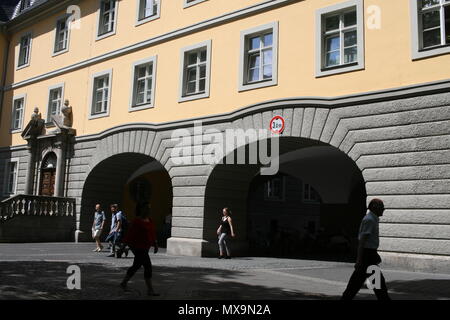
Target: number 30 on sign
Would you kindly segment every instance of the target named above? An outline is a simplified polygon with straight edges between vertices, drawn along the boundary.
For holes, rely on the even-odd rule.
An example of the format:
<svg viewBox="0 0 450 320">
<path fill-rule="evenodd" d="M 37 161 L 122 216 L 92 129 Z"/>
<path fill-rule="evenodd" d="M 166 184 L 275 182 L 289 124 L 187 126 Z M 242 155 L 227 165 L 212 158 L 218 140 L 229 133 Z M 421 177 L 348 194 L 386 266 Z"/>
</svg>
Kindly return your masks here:
<svg viewBox="0 0 450 320">
<path fill-rule="evenodd" d="M 276 117 L 273 117 L 270 123 L 270 129 L 273 133 L 280 134 L 282 133 L 285 127 L 285 121 L 283 117 L 279 116 L 274 116 Z"/>
</svg>

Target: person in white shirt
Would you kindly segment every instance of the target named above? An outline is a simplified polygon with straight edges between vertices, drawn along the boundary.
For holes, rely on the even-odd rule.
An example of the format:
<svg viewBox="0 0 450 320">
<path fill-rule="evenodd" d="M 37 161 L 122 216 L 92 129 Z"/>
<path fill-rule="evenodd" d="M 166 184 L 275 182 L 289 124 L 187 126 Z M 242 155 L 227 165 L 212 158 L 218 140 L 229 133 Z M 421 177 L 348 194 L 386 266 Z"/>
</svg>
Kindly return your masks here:
<svg viewBox="0 0 450 320">
<path fill-rule="evenodd" d="M 103 246 L 101 243 L 100 238 L 105 222 L 106 219 L 104 211 L 101 210 L 101 206 L 100 204 L 96 204 L 95 208 L 93 225 L 92 226 L 92 237 L 96 242 L 96 248 L 92 251 L 96 252 L 100 252 L 103 248 Z"/>
<path fill-rule="evenodd" d="M 361 288 L 367 278 L 373 274 L 371 273 L 367 273 L 367 269 L 371 266 L 377 266 L 381 263 L 381 259 L 377 252 L 379 244 L 379 217 L 382 216 L 385 209 L 382 200 L 378 199 L 372 199 L 369 204 L 367 214 L 362 220 L 360 227 L 358 239 L 359 243 L 358 247 L 357 260 L 355 265 L 355 269 L 343 294 L 341 300 L 352 300 Z M 378 300 L 390 300 L 387 289 L 384 277 L 380 270 L 379 288 L 374 287 L 373 289 Z"/>
</svg>

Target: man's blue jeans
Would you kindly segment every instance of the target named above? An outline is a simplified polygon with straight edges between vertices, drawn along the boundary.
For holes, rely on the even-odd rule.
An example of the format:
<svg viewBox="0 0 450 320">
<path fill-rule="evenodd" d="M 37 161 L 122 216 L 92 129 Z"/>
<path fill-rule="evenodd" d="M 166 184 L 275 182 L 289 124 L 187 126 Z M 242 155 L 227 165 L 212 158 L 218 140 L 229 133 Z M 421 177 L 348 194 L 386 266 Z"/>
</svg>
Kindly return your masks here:
<svg viewBox="0 0 450 320">
<path fill-rule="evenodd" d="M 106 239 L 106 241 L 108 241 L 112 244 L 110 253 L 112 254 L 116 252 L 116 245 L 120 245 L 122 240 L 122 232 L 111 232 Z"/>
</svg>

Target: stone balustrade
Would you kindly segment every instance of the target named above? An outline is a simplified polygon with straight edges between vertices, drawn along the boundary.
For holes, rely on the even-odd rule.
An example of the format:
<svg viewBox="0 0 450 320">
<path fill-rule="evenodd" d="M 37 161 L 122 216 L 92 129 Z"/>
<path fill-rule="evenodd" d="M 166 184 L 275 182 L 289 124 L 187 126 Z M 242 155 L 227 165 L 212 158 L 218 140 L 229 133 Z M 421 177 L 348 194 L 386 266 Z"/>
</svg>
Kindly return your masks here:
<svg viewBox="0 0 450 320">
<path fill-rule="evenodd" d="M 75 216 L 75 199 L 73 198 L 52 197 L 44 196 L 17 195 L 1 202 L 0 203 L 0 222 L 4 222 L 17 216 Z"/>
</svg>

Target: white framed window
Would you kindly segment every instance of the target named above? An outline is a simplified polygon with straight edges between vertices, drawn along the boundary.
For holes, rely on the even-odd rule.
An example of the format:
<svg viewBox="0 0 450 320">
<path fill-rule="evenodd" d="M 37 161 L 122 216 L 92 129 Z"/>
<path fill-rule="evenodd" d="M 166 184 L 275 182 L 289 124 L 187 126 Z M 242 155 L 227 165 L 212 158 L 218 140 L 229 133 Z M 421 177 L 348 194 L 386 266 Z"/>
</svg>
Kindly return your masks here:
<svg viewBox="0 0 450 320">
<path fill-rule="evenodd" d="M 156 80 L 156 65 L 157 57 L 155 56 L 153 57 L 139 61 L 133 64 L 132 78 L 132 87 L 131 100 L 129 110 L 130 112 L 154 107 L 155 86 Z"/>
<path fill-rule="evenodd" d="M 183 6 L 183 8 L 187 8 L 193 6 L 202 2 L 206 1 L 208 0 L 182 0 L 184 1 Z"/>
<path fill-rule="evenodd" d="M 160 4 L 161 0 L 136 0 L 137 2 L 137 7 L 136 26 L 140 25 L 145 23 L 156 19 L 160 17 Z"/>
<path fill-rule="evenodd" d="M 264 188 L 264 198 L 265 200 L 274 201 L 284 201 L 285 197 L 285 179 L 282 175 L 281 177 L 276 177 L 272 178 L 265 183 Z"/>
<path fill-rule="evenodd" d="M 69 47 L 69 22 L 68 17 L 66 14 L 65 16 L 59 17 L 56 22 L 55 32 L 55 36 L 53 52 L 53 56 L 67 52 Z"/>
<path fill-rule="evenodd" d="M 100 0 L 100 4 L 98 20 L 97 25 L 98 25 L 97 30 L 96 40 L 99 40 L 115 34 L 117 25 L 118 4 L 118 0 Z"/>
<path fill-rule="evenodd" d="M 181 49 L 180 60 L 180 64 L 181 68 L 180 73 L 180 91 L 179 102 L 188 101 L 196 99 L 205 98 L 209 97 L 210 85 L 211 48 L 211 40 L 209 40 L 198 44 Z"/>
<path fill-rule="evenodd" d="M 47 119 L 47 124 L 53 123 L 52 122 L 52 116 L 60 114 L 64 99 L 64 83 L 60 84 L 58 84 L 53 86 L 49 88 L 48 95 Z"/>
<path fill-rule="evenodd" d="M 450 0 L 410 0 L 411 13 L 412 19 L 412 56 L 413 60 L 448 53 L 450 53 Z"/>
<path fill-rule="evenodd" d="M 92 89 L 90 102 L 89 119 L 93 119 L 102 117 L 109 116 L 111 99 L 112 75 L 112 70 L 109 70 L 94 74 L 91 81 L 92 85 L 91 87 Z"/>
<path fill-rule="evenodd" d="M 4 176 L 4 192 L 3 192 L 5 196 L 11 196 L 16 194 L 17 190 L 18 173 L 19 169 L 19 164 L 20 162 L 19 158 L 12 158 L 6 162 Z"/>
<path fill-rule="evenodd" d="M 317 203 L 320 202 L 320 197 L 318 193 L 311 185 L 307 183 L 303 183 L 303 201 L 306 202 L 313 202 Z"/>
<path fill-rule="evenodd" d="M 20 69 L 26 67 L 30 65 L 31 51 L 32 40 L 32 36 L 31 32 L 28 32 L 21 37 L 19 45 L 19 50 L 17 62 L 17 69 Z"/>
<path fill-rule="evenodd" d="M 22 131 L 23 125 L 24 113 L 26 100 L 26 96 L 27 95 L 24 94 L 16 96 L 13 99 L 12 107 L 11 124 L 11 132 L 13 133 Z"/>
<path fill-rule="evenodd" d="M 277 83 L 278 45 L 278 21 L 247 30 L 241 32 L 240 62 L 239 81 L 239 91 L 242 91 L 276 85 Z"/>
<path fill-rule="evenodd" d="M 325 8 L 320 9 L 316 11 L 316 47 L 316 77 L 324 76 L 364 69 L 364 10 L 362 0 L 353 0 L 344 3 Z"/>
</svg>

